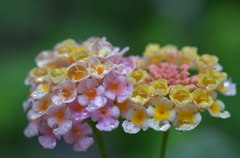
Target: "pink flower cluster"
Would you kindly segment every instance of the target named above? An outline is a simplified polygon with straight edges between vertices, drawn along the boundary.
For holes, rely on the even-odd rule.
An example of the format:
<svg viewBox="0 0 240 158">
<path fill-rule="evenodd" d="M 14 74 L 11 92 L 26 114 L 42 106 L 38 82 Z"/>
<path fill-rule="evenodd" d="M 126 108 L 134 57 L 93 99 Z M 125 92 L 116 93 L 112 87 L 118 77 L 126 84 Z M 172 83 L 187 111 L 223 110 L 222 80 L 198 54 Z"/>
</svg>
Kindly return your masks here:
<svg viewBox="0 0 240 158">
<path fill-rule="evenodd" d="M 73 150 L 78 151 L 86 151 L 88 147 L 92 145 L 95 140 L 87 135 L 92 134 L 92 129 L 89 125 L 87 120 L 89 118 L 96 123 L 96 128 L 101 131 L 110 131 L 117 128 L 120 125 L 118 119 L 120 115 L 120 111 L 116 103 L 122 103 L 127 100 L 132 93 L 133 87 L 126 77 L 126 73 L 132 72 L 135 68 L 135 65 L 131 59 L 125 58 L 122 55 L 129 49 L 126 48 L 119 52 L 119 48 L 115 47 L 104 38 L 97 38 L 93 37 L 80 44 L 76 43 L 73 39 L 66 40 L 56 45 L 53 50 L 41 52 L 36 58 L 37 67 L 31 70 L 25 81 L 26 84 L 31 86 L 29 98 L 23 105 L 25 111 L 28 111 L 28 117 L 29 123 L 24 132 L 25 136 L 30 137 L 39 135 L 39 143 L 45 148 L 52 149 L 57 145 L 56 140 L 63 137 L 66 142 L 70 144 L 74 142 Z"/>
</svg>

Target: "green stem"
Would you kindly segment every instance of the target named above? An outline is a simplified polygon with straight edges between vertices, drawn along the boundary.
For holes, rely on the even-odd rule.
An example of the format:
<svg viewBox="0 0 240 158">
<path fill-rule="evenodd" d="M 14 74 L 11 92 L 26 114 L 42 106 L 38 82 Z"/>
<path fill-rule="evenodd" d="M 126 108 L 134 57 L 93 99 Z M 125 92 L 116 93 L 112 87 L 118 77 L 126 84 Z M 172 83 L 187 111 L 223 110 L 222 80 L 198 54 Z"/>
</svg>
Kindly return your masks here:
<svg viewBox="0 0 240 158">
<path fill-rule="evenodd" d="M 96 127 L 96 123 L 94 122 L 90 119 L 90 122 L 92 126 L 94 135 L 95 135 L 98 147 L 101 157 L 102 158 L 107 158 L 106 152 L 105 149 L 104 144 L 101 133 Z"/>
<path fill-rule="evenodd" d="M 168 135 L 170 130 L 169 130 L 163 133 L 162 145 L 161 148 L 160 158 L 164 158 L 165 156 L 166 149 L 167 145 Z"/>
</svg>

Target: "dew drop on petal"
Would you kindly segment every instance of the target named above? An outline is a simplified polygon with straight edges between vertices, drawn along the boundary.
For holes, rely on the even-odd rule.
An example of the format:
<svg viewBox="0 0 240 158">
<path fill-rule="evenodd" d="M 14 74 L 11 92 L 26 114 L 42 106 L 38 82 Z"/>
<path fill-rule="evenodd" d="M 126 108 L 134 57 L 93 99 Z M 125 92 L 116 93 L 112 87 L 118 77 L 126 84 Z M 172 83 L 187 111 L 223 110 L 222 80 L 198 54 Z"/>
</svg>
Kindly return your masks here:
<svg viewBox="0 0 240 158">
<path fill-rule="evenodd" d="M 54 124 L 53 127 L 53 131 L 56 132 L 58 131 L 58 126 L 59 128 L 58 124 Z"/>
</svg>

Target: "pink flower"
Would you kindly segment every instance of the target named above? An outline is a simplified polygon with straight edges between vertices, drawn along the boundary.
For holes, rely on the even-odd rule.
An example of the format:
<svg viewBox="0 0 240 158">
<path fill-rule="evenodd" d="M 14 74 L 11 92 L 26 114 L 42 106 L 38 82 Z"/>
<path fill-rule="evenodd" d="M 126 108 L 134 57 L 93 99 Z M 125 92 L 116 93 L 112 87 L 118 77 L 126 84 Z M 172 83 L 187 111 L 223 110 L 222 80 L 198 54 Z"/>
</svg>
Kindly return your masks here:
<svg viewBox="0 0 240 158">
<path fill-rule="evenodd" d="M 103 96 L 105 92 L 105 91 L 102 85 L 98 86 L 98 83 L 96 79 L 92 78 L 93 79 L 87 79 L 81 82 L 78 87 L 78 93 L 83 94 L 79 96 L 78 97 L 78 102 L 83 106 L 87 106 L 86 110 L 91 112 L 102 107 L 106 104 L 107 100 L 106 97 Z"/>
<path fill-rule="evenodd" d="M 50 107 L 50 108 L 47 114 L 49 115 L 47 119 L 47 122 L 50 128 L 53 128 L 53 132 L 56 136 L 56 137 L 60 138 L 60 136 L 66 134 L 71 128 L 72 124 L 71 117 L 71 113 L 69 107 L 66 107 L 66 104 L 61 104 L 60 106 L 56 106 L 56 105 Z"/>
<path fill-rule="evenodd" d="M 117 128 L 119 124 L 119 121 L 117 120 L 120 114 L 120 111 L 118 107 L 116 106 L 109 106 L 113 104 L 112 101 L 108 100 L 107 104 L 103 107 L 97 110 L 92 112 L 92 114 L 91 118 L 94 122 L 97 121 L 98 121 L 98 124 L 95 126 L 101 131 L 112 131 L 112 130 Z"/>
<path fill-rule="evenodd" d="M 64 80 L 60 82 L 53 88 L 53 89 L 52 97 L 51 98 L 54 103 L 58 105 L 62 104 L 63 103 L 69 103 L 73 101 L 77 95 L 77 92 L 75 83 L 68 80 Z"/>
<path fill-rule="evenodd" d="M 27 115 L 29 122 L 28 126 L 26 127 L 24 131 L 24 135 L 29 138 L 34 136 L 38 135 L 38 134 L 39 119 L 38 118 L 34 119 L 31 119 L 31 115 L 35 112 L 33 110 L 29 110 Z"/>
<path fill-rule="evenodd" d="M 22 107 L 23 105 L 24 112 L 26 112 L 28 108 L 32 107 L 33 103 L 34 103 L 34 99 L 32 98 L 28 98 L 25 102 L 24 100 Z"/>
<path fill-rule="evenodd" d="M 87 108 L 79 104 L 78 100 L 76 98 L 73 102 L 69 103 L 69 105 L 73 119 L 76 121 L 80 121 L 90 117 L 91 115 L 91 113 L 85 109 Z"/>
<path fill-rule="evenodd" d="M 112 71 L 107 75 L 106 76 L 103 81 L 103 85 L 106 91 L 105 95 L 110 99 L 113 100 L 116 98 L 119 103 L 123 103 L 131 94 L 133 91 L 133 87 L 130 83 L 125 76 L 119 75 L 116 71 Z"/>
<path fill-rule="evenodd" d="M 42 134 L 44 134 L 43 136 L 39 136 L 38 139 L 40 144 L 46 149 L 53 149 L 56 145 L 56 137 L 53 133 L 52 130 L 53 129 L 49 127 L 46 122 L 41 122 L 39 130 Z"/>
<path fill-rule="evenodd" d="M 136 66 L 133 61 L 134 60 L 132 60 L 129 58 L 124 58 L 121 53 L 118 54 L 109 58 L 109 60 L 113 62 L 113 64 L 117 65 L 116 66 L 116 70 L 120 72 L 120 73 L 124 75 L 125 74 L 129 72 L 132 72 L 136 67 Z M 123 51 L 125 51 L 125 49 L 126 49 L 127 52 L 128 48 L 125 48 Z"/>
<path fill-rule="evenodd" d="M 85 122 L 86 123 L 73 122 L 73 124 L 71 130 L 63 136 L 64 140 L 69 144 L 75 142 L 73 149 L 76 151 L 85 151 L 92 145 L 94 141 L 92 137 L 88 137 L 87 135 L 92 134 L 92 130 L 90 126 Z"/>
<path fill-rule="evenodd" d="M 33 106 L 32 107 L 32 108 L 35 113 L 32 113 L 31 118 L 31 119 L 35 119 L 42 116 L 43 115 L 47 112 L 52 105 L 56 106 L 52 103 L 51 96 L 51 94 L 49 94 L 51 93 L 47 94 L 40 99 L 34 102 Z"/>
</svg>

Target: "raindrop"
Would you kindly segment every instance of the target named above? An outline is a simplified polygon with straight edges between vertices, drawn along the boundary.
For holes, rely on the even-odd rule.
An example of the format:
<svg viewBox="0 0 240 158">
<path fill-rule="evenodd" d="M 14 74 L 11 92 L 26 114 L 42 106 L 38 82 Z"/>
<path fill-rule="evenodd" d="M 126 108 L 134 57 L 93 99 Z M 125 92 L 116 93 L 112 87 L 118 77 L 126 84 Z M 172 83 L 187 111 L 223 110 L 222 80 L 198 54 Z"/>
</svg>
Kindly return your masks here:
<svg viewBox="0 0 240 158">
<path fill-rule="evenodd" d="M 110 126 L 111 128 L 115 128 L 115 124 L 113 123 L 111 123 Z"/>
<path fill-rule="evenodd" d="M 58 126 L 59 128 L 58 124 L 54 124 L 53 127 L 53 131 L 56 132 L 58 131 Z"/>
<path fill-rule="evenodd" d="M 179 134 L 182 134 L 184 132 L 182 131 L 178 131 Z"/>
</svg>

